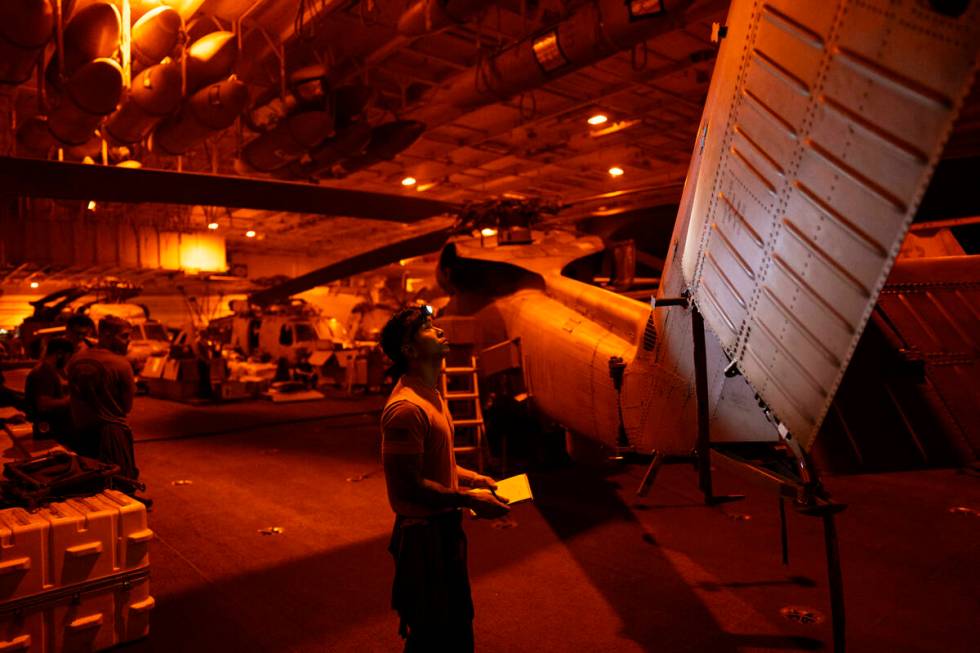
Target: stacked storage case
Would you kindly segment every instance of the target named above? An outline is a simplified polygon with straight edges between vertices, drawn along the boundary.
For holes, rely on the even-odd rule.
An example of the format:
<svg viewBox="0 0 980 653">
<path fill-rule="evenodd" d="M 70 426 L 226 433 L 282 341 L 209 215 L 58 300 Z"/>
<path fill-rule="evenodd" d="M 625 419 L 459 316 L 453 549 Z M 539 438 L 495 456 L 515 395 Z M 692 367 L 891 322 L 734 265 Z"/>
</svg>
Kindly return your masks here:
<svg viewBox="0 0 980 653">
<path fill-rule="evenodd" d="M 0 511 L 0 651 L 20 651 L 38 653 L 62 653 L 99 650 L 145 636 L 149 627 L 149 613 L 155 603 L 149 592 L 148 544 L 154 533 L 147 528 L 146 510 L 143 504 L 117 491 L 107 490 L 100 494 L 51 504 L 34 512 L 13 508 Z"/>
</svg>

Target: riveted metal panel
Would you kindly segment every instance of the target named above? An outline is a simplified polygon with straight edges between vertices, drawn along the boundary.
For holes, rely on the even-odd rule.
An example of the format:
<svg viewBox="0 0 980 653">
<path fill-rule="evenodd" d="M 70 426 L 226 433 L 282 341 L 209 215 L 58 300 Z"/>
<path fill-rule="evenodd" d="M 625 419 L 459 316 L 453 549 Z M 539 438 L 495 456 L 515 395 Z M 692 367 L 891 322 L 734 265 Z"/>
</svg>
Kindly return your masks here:
<svg viewBox="0 0 980 653">
<path fill-rule="evenodd" d="M 980 40 L 980 3 L 974 2 L 959 18 L 941 15 L 919 0 L 841 0 L 829 2 L 734 0 L 729 20 L 746 21 L 732 27 L 720 57 L 702 124 L 702 139 L 720 154 L 705 157 L 698 183 L 687 190 L 704 213 L 691 219 L 699 239 L 696 260 L 686 253 L 685 272 L 696 302 L 725 351 L 780 420 L 808 447 L 822 420 L 908 227 L 974 72 Z"/>
</svg>

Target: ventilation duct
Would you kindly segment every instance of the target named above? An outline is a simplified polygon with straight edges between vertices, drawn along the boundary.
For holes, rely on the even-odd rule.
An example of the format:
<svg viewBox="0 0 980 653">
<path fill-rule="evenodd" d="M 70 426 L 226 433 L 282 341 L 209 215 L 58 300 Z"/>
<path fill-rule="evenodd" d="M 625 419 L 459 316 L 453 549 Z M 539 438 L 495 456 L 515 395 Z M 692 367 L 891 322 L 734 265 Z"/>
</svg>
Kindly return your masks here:
<svg viewBox="0 0 980 653">
<path fill-rule="evenodd" d="M 176 156 L 184 154 L 187 150 L 201 142 L 213 133 L 230 127 L 246 107 L 249 99 L 247 86 L 236 79 L 229 79 L 208 86 L 198 91 L 186 100 L 179 111 L 160 124 L 154 133 L 152 141 L 152 148 L 157 151 Z"/>
<path fill-rule="evenodd" d="M 51 37 L 54 26 L 54 16 L 52 6 L 48 0 L 3 0 L 0 4 L 0 84 L 19 84 L 30 78 L 34 67 L 40 54 Z"/>
<path fill-rule="evenodd" d="M 135 77 L 127 98 L 106 123 L 104 131 L 114 141 L 121 144 L 132 144 L 145 138 L 156 125 L 168 115 L 177 109 L 181 101 L 181 72 L 179 64 L 172 62 L 165 62 L 148 68 Z"/>
<path fill-rule="evenodd" d="M 430 108 L 420 110 L 420 117 L 430 117 L 436 123 L 446 104 L 464 110 L 496 102 L 536 88 L 555 78 L 599 61 L 661 33 L 674 29 L 693 0 L 677 0 L 666 4 L 668 10 L 649 15 L 633 15 L 630 9 L 631 3 L 620 0 L 599 0 L 582 5 L 568 18 L 552 27 L 522 41 L 495 56 L 482 61 L 474 70 L 457 75 L 445 89 L 433 92 L 426 103 Z"/>
<path fill-rule="evenodd" d="M 417 0 L 400 17 L 397 26 L 398 32 L 402 35 L 408 37 L 417 37 L 456 24 L 463 24 L 476 13 L 492 4 L 486 0 Z"/>
</svg>

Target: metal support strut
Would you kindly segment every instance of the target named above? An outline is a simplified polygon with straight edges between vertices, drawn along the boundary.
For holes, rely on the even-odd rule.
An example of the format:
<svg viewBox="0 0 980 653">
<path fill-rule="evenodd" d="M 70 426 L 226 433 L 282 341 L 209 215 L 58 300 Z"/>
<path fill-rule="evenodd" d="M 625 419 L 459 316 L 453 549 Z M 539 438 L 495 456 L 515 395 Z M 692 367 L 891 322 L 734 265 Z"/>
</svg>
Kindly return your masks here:
<svg viewBox="0 0 980 653">
<path fill-rule="evenodd" d="M 691 310 L 697 417 L 697 437 L 695 447 L 691 454 L 683 456 L 669 456 L 653 450 L 651 461 L 637 491 L 637 495 L 646 497 L 662 465 L 672 462 L 693 462 L 698 470 L 698 481 L 706 506 L 744 498 L 740 495 L 715 496 L 713 492 L 711 465 L 712 448 L 719 464 L 772 486 L 779 496 L 780 533 L 782 560 L 783 565 L 789 564 L 789 554 L 785 498 L 791 498 L 795 509 L 802 514 L 822 518 L 830 595 L 834 653 L 844 653 L 846 645 L 843 582 L 837 533 L 834 517 L 847 506 L 830 501 L 806 453 L 783 425 L 777 423 L 782 442 L 759 461 L 752 455 L 744 457 L 738 445 L 711 445 L 706 346 L 703 317 L 688 295 L 678 297 L 656 298 L 651 301 L 652 308 L 679 306 Z M 795 468 L 792 474 L 781 473 L 762 463 L 785 460 L 788 455 Z M 731 376 L 738 370 L 730 365 L 725 376 Z M 763 404 L 768 418 L 773 416 Z"/>
<path fill-rule="evenodd" d="M 710 415 L 708 391 L 706 345 L 703 317 L 688 296 L 656 298 L 652 303 L 653 308 L 668 307 L 690 308 L 691 312 L 697 410 L 697 436 L 694 449 L 690 455 L 666 457 L 662 452 L 653 451 L 651 461 L 637 491 L 638 496 L 646 496 L 659 471 L 663 464 L 675 462 L 693 462 L 698 472 L 698 484 L 707 506 L 742 499 L 742 495 L 714 496 L 711 469 Z"/>
</svg>

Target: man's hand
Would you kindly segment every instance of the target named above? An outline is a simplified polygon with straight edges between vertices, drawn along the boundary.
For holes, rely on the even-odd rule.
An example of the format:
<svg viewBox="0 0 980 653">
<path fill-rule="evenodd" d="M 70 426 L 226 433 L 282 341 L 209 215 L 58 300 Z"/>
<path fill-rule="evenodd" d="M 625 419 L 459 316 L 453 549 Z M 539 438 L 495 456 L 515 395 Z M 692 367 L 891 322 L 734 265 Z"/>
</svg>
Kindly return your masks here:
<svg viewBox="0 0 980 653">
<path fill-rule="evenodd" d="M 492 494 L 488 492 L 479 491 L 466 493 L 467 499 L 467 507 L 471 509 L 479 518 L 491 519 L 495 519 L 506 516 L 510 512 L 510 508 L 503 501 L 507 500 L 501 496 L 500 500 Z"/>
<path fill-rule="evenodd" d="M 478 474 L 469 481 L 471 489 L 496 489 L 497 485 L 495 481 L 490 477 Z"/>
</svg>

